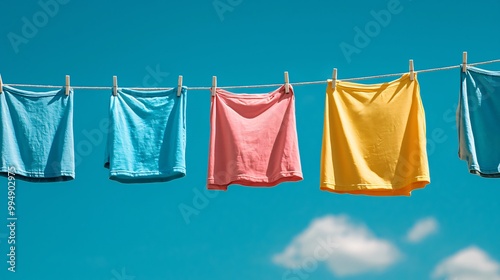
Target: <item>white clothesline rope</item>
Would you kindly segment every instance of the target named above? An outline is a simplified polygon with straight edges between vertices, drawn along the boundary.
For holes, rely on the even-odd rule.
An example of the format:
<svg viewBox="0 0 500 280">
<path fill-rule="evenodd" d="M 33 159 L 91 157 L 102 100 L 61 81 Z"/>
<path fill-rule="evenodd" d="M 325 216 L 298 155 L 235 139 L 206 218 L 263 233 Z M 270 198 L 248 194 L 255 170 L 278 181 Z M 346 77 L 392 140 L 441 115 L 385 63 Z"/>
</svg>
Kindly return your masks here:
<svg viewBox="0 0 500 280">
<path fill-rule="evenodd" d="M 389 77 L 398 76 L 408 73 L 407 71 L 402 73 L 396 73 L 362 77 L 342 79 L 337 79 L 343 81 L 357 81 Z M 249 85 L 241 86 L 218 86 L 218 88 L 225 89 L 234 89 L 255 88 L 278 87 L 283 85 L 283 82 L 278 84 Z M 46 85 L 24 84 L 5 84 L 5 85 L 17 87 L 36 88 L 48 88 L 59 89 L 65 86 L 55 85 Z M 447 70 L 463 67 L 460 65 L 454 65 L 443 67 L 433 68 L 414 71 L 416 73 L 423 73 Z M 112 90 L 113 86 L 71 86 L 72 89 L 93 90 Z M 319 81 L 297 82 L 289 84 L 293 86 L 320 84 L 324 84 L 328 83 L 328 80 L 323 80 Z M 121 87 L 134 90 L 148 90 L 152 91 L 159 90 L 170 90 L 174 87 L 165 88 L 159 87 L 154 88 L 148 87 Z M 468 66 L 473 66 L 494 63 L 500 62 L 500 59 L 486 61 L 473 63 L 467 63 Z M 187 87 L 188 90 L 210 90 L 211 87 Z"/>
</svg>

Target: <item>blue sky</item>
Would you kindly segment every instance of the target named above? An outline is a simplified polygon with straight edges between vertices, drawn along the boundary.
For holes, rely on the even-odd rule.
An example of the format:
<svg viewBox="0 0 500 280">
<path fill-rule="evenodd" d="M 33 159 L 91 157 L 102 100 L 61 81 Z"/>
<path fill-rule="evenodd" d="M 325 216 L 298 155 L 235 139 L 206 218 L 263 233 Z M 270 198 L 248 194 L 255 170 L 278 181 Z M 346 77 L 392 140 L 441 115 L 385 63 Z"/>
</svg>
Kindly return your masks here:
<svg viewBox="0 0 500 280">
<path fill-rule="evenodd" d="M 40 184 L 17 181 L 17 273 L 7 272 L 7 227 L 0 225 L 0 279 L 100 279 L 111 280 L 210 279 L 481 279 L 500 279 L 500 223 L 499 214 L 500 181 L 469 174 L 465 162 L 459 160 L 454 114 L 458 100 L 459 69 L 418 74 L 426 117 L 431 184 L 407 197 L 373 197 L 335 194 L 319 191 L 319 172 L 325 85 L 296 86 L 296 118 L 304 180 L 267 189 L 256 189 L 233 186 L 226 192 L 206 192 L 210 97 L 209 91 L 189 91 L 187 106 L 187 177 L 166 183 L 148 184 L 123 184 L 108 180 L 108 170 L 103 168 L 105 132 L 98 127 L 108 117 L 109 91 L 75 90 L 74 127 L 77 160 L 76 179 L 72 182 Z M 332 68 L 338 68 L 338 79 L 408 71 L 408 59 L 415 59 L 415 70 L 460 64 L 462 51 L 468 51 L 471 63 L 500 58 L 499 14 L 500 4 L 497 0 L 461 1 L 400 0 L 396 1 L 257 1 L 237 0 L 203 1 L 24 1 L 3 0 L 0 30 L 0 71 L 4 83 L 63 84 L 65 75 L 69 74 L 73 85 L 111 86 L 115 74 L 121 87 L 176 86 L 178 75 L 183 75 L 186 86 L 210 86 L 212 76 L 217 75 L 219 86 L 282 83 L 284 71 L 289 71 L 291 82 L 326 80 L 331 77 Z M 0 177 L 0 213 L 7 225 L 7 179 Z M 365 42 L 356 41 L 356 32 L 369 26 L 371 34 Z M 184 206 L 194 207 L 196 213 L 185 218 L 178 209 Z M 92 151 L 83 153 L 77 147 L 91 142 Z M 347 55 L 340 46 L 355 46 L 357 51 Z M 377 24 L 373 23 L 380 14 L 390 15 Z M 55 3 L 48 12 L 41 6 L 48 2 Z M 271 88 L 236 92 L 269 92 Z M 500 63 L 483 67 L 500 70 Z M 36 23 L 34 31 L 23 26 Z M 370 84 L 391 79 L 364 81 Z"/>
</svg>

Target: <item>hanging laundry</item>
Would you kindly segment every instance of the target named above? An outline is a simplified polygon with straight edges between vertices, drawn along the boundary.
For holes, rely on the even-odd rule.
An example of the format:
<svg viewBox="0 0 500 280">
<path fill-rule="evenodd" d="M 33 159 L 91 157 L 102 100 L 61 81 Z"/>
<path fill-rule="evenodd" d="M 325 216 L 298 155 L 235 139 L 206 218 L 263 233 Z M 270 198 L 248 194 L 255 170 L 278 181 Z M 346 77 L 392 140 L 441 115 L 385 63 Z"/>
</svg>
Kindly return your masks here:
<svg viewBox="0 0 500 280">
<path fill-rule="evenodd" d="M 162 91 L 141 91 L 118 88 L 116 96 L 111 95 L 110 106 L 110 131 L 108 137 L 108 142 L 105 153 L 105 167 L 110 169 L 110 179 L 125 183 L 141 183 L 164 182 L 183 177 L 186 173 L 185 155 L 186 141 L 186 103 L 187 87 L 182 87 L 181 95 L 177 97 L 177 89 Z"/>
<path fill-rule="evenodd" d="M 422 188 L 430 183 L 426 145 L 425 118 L 418 85 L 416 74 L 413 82 L 407 73 L 396 80 L 386 83 L 368 85 L 337 81 L 334 90 L 330 81 L 327 87 L 326 94 L 320 180 L 320 189 L 329 192 L 382 196 L 410 196 L 412 190 Z"/>
<path fill-rule="evenodd" d="M 67 97 L 64 89 L 60 90 L 44 92 L 33 92 L 18 89 L 4 85 L 3 91 L 0 95 L 0 112 L 1 116 L 0 131 L 0 148 L 2 155 L 0 166 L 0 175 L 8 176 L 9 170 L 14 172 L 17 179 L 33 182 L 47 182 L 68 181 L 75 178 L 74 144 L 73 131 L 73 91 Z"/>
<path fill-rule="evenodd" d="M 285 93 L 284 85 L 274 91 L 264 94 L 236 94 L 217 88 L 215 94 L 212 98 L 210 123 L 211 123 L 208 171 L 208 189 L 215 190 L 227 190 L 228 185 L 233 184 L 268 187 L 274 186 L 282 182 L 303 180 L 300 161 L 296 128 L 293 89 L 290 85 L 289 94 Z"/>
<path fill-rule="evenodd" d="M 498 148 L 500 143 L 500 134 L 498 131 L 500 120 L 500 71 L 491 71 L 469 66 L 468 66 L 465 73 L 461 71 L 461 87 L 457 112 L 457 122 L 459 141 L 459 158 L 467 162 L 470 173 L 476 174 L 483 177 L 493 177 L 500 178 L 500 149 Z"/>
</svg>

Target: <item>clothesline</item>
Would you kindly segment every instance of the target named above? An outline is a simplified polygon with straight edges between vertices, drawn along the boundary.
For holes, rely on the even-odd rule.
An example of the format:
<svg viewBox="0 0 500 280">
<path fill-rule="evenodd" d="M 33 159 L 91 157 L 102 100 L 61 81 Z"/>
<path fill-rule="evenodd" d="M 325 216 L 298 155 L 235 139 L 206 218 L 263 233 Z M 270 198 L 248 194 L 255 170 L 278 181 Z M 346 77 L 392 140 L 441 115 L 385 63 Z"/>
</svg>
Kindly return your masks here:
<svg viewBox="0 0 500 280">
<path fill-rule="evenodd" d="M 354 78 L 338 79 L 344 81 L 357 81 L 390 77 L 403 75 L 408 72 L 401 73 L 386 74 L 371 76 L 360 77 Z M 251 85 L 239 86 L 218 86 L 218 88 L 227 89 L 259 88 L 276 87 L 283 85 L 283 83 L 276 84 Z M 25 84 L 5 84 L 5 85 L 17 87 L 38 88 L 53 88 L 58 89 L 63 86 L 57 85 L 47 85 Z M 416 73 L 423 73 L 447 70 L 463 67 L 460 65 L 452 65 L 454 66 L 449 66 L 426 69 L 414 71 Z M 72 89 L 93 90 L 112 90 L 113 86 L 71 86 Z M 289 84 L 295 86 L 305 85 L 322 84 L 328 83 L 328 80 L 323 80 L 319 81 L 297 82 Z M 154 88 L 150 87 L 126 87 L 135 90 L 169 90 L 174 89 L 171 87 L 167 88 L 157 87 Z M 495 63 L 500 62 L 500 59 L 494 59 L 494 60 L 472 63 L 467 63 L 468 66 L 472 66 Z M 187 87 L 189 91 L 196 90 L 210 90 L 211 87 Z"/>
</svg>

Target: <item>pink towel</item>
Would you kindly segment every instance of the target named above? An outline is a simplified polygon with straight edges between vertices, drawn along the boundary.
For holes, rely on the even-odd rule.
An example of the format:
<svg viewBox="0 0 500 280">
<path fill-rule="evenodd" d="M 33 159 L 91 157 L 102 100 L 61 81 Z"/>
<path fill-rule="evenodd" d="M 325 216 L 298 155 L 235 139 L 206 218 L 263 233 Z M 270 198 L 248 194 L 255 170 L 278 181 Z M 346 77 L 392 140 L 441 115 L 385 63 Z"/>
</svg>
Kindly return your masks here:
<svg viewBox="0 0 500 280">
<path fill-rule="evenodd" d="M 290 85 L 290 91 L 287 95 L 283 86 L 274 91 L 264 94 L 236 94 L 217 88 L 211 104 L 211 126 L 207 189 L 218 190 L 227 190 L 228 185 L 233 184 L 252 186 L 270 187 L 286 181 L 299 181 L 303 179 L 301 168 L 296 128 L 293 89 Z"/>
</svg>

